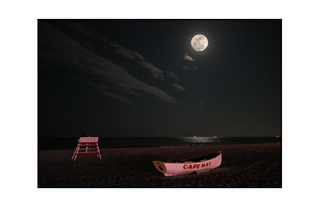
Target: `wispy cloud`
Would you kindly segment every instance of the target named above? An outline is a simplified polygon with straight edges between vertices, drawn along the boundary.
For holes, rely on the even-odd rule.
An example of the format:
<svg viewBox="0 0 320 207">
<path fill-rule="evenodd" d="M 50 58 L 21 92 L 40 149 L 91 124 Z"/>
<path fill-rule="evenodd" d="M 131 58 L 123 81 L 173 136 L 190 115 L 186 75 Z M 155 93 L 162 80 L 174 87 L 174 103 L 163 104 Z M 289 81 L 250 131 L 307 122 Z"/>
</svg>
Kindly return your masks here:
<svg viewBox="0 0 320 207">
<path fill-rule="evenodd" d="M 144 61 L 144 57 L 138 53 L 125 48 L 116 44 L 108 43 L 117 49 L 115 49 L 116 53 L 117 53 L 127 58 L 132 59 L 138 61 Z"/>
<path fill-rule="evenodd" d="M 48 48 L 46 49 L 41 49 L 40 59 L 58 62 L 62 66 L 68 66 L 74 70 L 78 70 L 87 74 L 93 75 L 100 80 L 99 84 L 91 79 L 83 80 L 89 85 L 98 92 L 106 96 L 110 97 L 127 104 L 136 105 L 131 100 L 129 95 L 141 96 L 138 91 L 146 92 L 157 97 L 163 101 L 177 104 L 178 102 L 164 91 L 156 87 L 148 85 L 129 74 L 125 69 L 107 59 L 100 56 L 84 48 L 70 37 L 66 36 L 65 34 L 46 23 L 40 22 L 39 25 L 41 36 L 46 35 L 46 38 L 50 38 L 50 41 L 43 41 L 39 38 L 39 45 L 44 46 L 41 48 Z M 162 71 L 148 63 L 142 56 L 134 52 L 123 49 L 121 55 L 125 55 L 129 58 L 141 61 L 141 65 L 148 68 L 160 77 Z M 108 89 L 107 84 L 111 84 L 117 90 L 123 93 L 115 93 Z"/>
<path fill-rule="evenodd" d="M 199 69 L 195 66 L 188 66 L 190 67 L 186 66 L 182 66 L 182 69 L 185 70 L 194 70 Z"/>
<path fill-rule="evenodd" d="M 70 24 L 72 25 L 66 24 L 71 27 L 72 27 L 77 30 L 78 30 L 83 34 L 93 39 L 102 41 L 104 43 L 109 47 L 113 48 L 115 51 L 115 53 L 132 60 L 136 62 L 150 71 L 153 77 L 162 80 L 164 80 L 164 72 L 160 69 L 155 66 L 151 63 L 146 60 L 142 55 L 136 52 L 107 40 L 108 39 L 104 36 L 85 27 L 80 24 Z"/>
<path fill-rule="evenodd" d="M 194 63 L 194 59 L 188 55 L 184 55 L 184 60 L 193 61 Z"/>
<path fill-rule="evenodd" d="M 115 52 L 119 54 L 126 58 L 131 59 L 135 61 L 142 66 L 148 69 L 152 73 L 153 77 L 158 78 L 156 79 L 164 80 L 163 73 L 164 72 L 149 62 L 140 54 L 136 52 L 123 47 L 116 44 L 110 43 L 108 44 L 114 47 L 115 47 Z"/>
<path fill-rule="evenodd" d="M 132 105 L 137 105 L 134 103 L 128 98 L 124 96 L 119 95 L 108 90 L 108 88 L 103 85 L 94 83 L 80 79 L 80 81 L 81 81 L 85 83 L 100 93 L 104 95 L 115 99 L 121 102 Z"/>
<path fill-rule="evenodd" d="M 186 64 L 190 66 L 183 65 L 185 66 L 182 66 L 182 69 L 185 70 L 189 70 L 198 69 L 196 66 L 192 65 L 189 64 L 195 64 L 193 63 L 188 63 Z M 189 62 L 194 62 L 194 59 L 188 55 L 186 55 L 188 54 L 184 55 L 184 60 L 187 60 Z"/>
<path fill-rule="evenodd" d="M 185 70 L 191 70 L 189 67 L 185 66 L 183 66 L 182 69 Z"/>
<path fill-rule="evenodd" d="M 180 85 L 174 83 L 173 85 L 176 89 L 178 92 L 185 92 L 185 89 Z"/>
<path fill-rule="evenodd" d="M 175 79 L 178 83 L 179 82 L 181 81 L 178 76 L 174 73 L 169 71 L 167 71 L 168 76 Z"/>
</svg>

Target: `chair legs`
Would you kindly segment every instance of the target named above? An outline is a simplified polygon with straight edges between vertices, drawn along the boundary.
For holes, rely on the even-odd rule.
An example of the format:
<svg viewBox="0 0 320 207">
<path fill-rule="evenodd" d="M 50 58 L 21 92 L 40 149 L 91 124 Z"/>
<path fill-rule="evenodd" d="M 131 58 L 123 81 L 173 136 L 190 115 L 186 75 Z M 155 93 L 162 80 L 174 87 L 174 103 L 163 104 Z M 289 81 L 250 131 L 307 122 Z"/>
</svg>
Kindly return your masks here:
<svg viewBox="0 0 320 207">
<path fill-rule="evenodd" d="M 76 148 L 72 157 L 73 160 L 74 158 L 74 162 L 76 160 L 78 152 L 79 152 L 80 147 L 80 143 L 79 143 Z"/>
<path fill-rule="evenodd" d="M 73 154 L 72 159 L 74 159 L 74 161 L 75 161 L 78 155 L 91 155 L 96 154 L 98 159 L 99 158 L 102 159 L 99 147 L 97 143 L 94 143 L 94 145 L 91 143 L 78 143 L 78 144 Z M 80 153 L 79 152 L 81 147 L 85 147 L 85 151 Z M 90 147 L 95 147 L 95 152 L 93 152 L 89 149 L 93 149 Z"/>
<path fill-rule="evenodd" d="M 96 149 L 98 153 L 97 156 L 98 158 L 102 159 L 99 147 L 97 144 Z"/>
</svg>

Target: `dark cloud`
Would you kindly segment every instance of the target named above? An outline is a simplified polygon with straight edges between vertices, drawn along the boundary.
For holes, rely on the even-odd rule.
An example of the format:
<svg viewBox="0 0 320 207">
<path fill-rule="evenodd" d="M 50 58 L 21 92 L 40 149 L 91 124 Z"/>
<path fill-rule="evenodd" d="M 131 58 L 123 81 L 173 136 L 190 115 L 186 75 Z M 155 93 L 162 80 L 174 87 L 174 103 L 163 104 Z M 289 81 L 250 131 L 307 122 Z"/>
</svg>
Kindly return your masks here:
<svg viewBox="0 0 320 207">
<path fill-rule="evenodd" d="M 42 36 L 50 36 L 50 41 L 39 41 L 39 44 L 46 49 L 39 54 L 42 59 L 49 61 L 53 61 L 60 62 L 61 66 L 66 66 L 66 64 L 75 70 L 77 70 L 89 74 L 94 75 L 100 79 L 100 85 L 90 79 L 82 80 L 88 85 L 89 85 L 98 92 L 102 94 L 128 104 L 134 105 L 130 99 L 130 98 L 124 95 L 117 95 L 106 88 L 105 85 L 109 84 L 113 85 L 125 93 L 133 95 L 140 96 L 139 91 L 146 92 L 157 97 L 163 101 L 177 104 L 178 102 L 164 91 L 156 87 L 148 85 L 129 74 L 125 69 L 114 63 L 84 48 L 72 38 L 67 36 L 62 32 L 52 26 L 52 25 L 44 23 L 40 23 L 40 32 Z M 161 79 L 163 72 L 144 60 L 142 56 L 132 51 L 124 49 L 123 47 L 118 46 L 118 48 L 123 48 L 118 50 L 118 53 L 129 58 L 136 60 L 142 65 L 150 70 L 154 76 Z"/>
<path fill-rule="evenodd" d="M 116 44 L 113 44 L 113 45 L 116 49 L 116 53 L 117 53 L 125 57 L 136 61 L 137 63 L 146 68 L 152 73 L 153 77 L 158 78 L 156 79 L 164 80 L 163 73 L 164 72 L 152 64 L 150 62 L 146 61 L 144 57 L 138 53 L 125 48 Z"/>
<path fill-rule="evenodd" d="M 187 66 L 182 66 L 182 69 L 185 70 L 192 70 Z"/>
<path fill-rule="evenodd" d="M 168 76 L 174 79 L 176 80 L 174 81 L 180 82 L 181 81 L 178 76 L 174 73 L 169 71 L 167 71 Z"/>
<path fill-rule="evenodd" d="M 185 92 L 185 89 L 180 85 L 174 83 L 173 85 L 176 89 L 178 92 Z"/>
</svg>

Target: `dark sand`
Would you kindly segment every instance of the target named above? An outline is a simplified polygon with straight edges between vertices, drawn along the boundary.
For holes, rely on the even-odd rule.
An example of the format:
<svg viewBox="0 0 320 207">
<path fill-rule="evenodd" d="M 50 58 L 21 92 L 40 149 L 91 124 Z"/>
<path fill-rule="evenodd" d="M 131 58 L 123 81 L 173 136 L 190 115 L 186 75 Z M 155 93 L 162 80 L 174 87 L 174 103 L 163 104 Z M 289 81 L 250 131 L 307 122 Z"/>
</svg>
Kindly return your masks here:
<svg viewBox="0 0 320 207">
<path fill-rule="evenodd" d="M 280 143 L 269 143 L 265 144 L 245 144 L 223 145 L 190 146 L 176 147 L 154 147 L 132 148 L 101 148 L 102 160 L 98 159 L 95 155 L 79 156 L 76 161 L 71 160 L 74 150 L 49 150 L 39 151 L 38 160 L 38 188 L 62 188 L 85 187 L 95 188 L 99 187 L 108 188 L 120 187 L 139 188 L 173 188 L 177 187 L 184 188 L 212 188 L 219 187 L 228 188 L 232 187 L 241 188 L 245 187 L 278 188 L 282 188 L 282 155 Z M 173 160 L 189 159 L 214 153 L 217 151 L 222 151 L 222 162 L 221 166 L 208 172 L 170 177 L 166 177 L 156 169 L 152 163 L 153 159 L 162 161 Z"/>
</svg>

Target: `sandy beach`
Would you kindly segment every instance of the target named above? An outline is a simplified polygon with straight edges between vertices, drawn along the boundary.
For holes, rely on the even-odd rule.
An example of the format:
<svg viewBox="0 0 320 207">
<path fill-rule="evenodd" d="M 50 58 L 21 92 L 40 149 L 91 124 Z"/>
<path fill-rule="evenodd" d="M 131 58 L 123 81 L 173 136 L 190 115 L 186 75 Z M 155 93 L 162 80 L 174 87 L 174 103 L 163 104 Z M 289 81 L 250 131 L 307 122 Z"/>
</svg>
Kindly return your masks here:
<svg viewBox="0 0 320 207">
<path fill-rule="evenodd" d="M 78 156 L 76 161 L 71 160 L 74 150 L 40 150 L 38 156 L 38 187 L 41 188 L 217 188 L 248 188 L 252 187 L 257 188 L 282 188 L 282 148 L 280 143 L 266 143 L 264 144 L 244 144 L 222 145 L 189 146 L 167 147 L 116 148 L 101 148 L 102 160 L 98 159 L 95 155 L 85 156 Z M 162 161 L 173 160 L 189 159 L 214 153 L 217 151 L 222 151 L 222 162 L 221 166 L 208 172 L 191 174 L 171 177 L 166 177 L 156 169 L 152 163 L 153 159 Z"/>
</svg>

